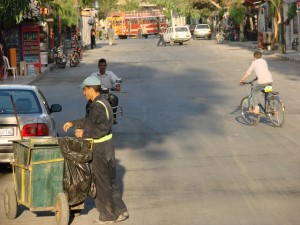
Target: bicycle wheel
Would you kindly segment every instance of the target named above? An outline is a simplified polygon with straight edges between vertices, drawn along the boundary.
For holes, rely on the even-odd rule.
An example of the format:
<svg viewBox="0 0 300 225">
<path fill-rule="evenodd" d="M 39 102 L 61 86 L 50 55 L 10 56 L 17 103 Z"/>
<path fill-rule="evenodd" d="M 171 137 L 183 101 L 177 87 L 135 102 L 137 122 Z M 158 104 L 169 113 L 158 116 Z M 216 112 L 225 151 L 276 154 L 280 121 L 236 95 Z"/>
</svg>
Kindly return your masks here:
<svg viewBox="0 0 300 225">
<path fill-rule="evenodd" d="M 260 114 L 254 114 L 249 111 L 252 109 L 253 109 L 253 100 L 251 97 L 250 101 L 248 97 L 246 97 L 242 99 L 240 106 L 240 112 L 245 122 L 250 125 L 257 125 L 260 119 Z"/>
<path fill-rule="evenodd" d="M 267 111 L 266 113 L 270 120 L 273 125 L 279 127 L 283 125 L 284 121 L 284 117 L 285 108 L 283 103 L 278 97 L 274 96 L 273 96 L 269 98 L 267 102 Z"/>
</svg>

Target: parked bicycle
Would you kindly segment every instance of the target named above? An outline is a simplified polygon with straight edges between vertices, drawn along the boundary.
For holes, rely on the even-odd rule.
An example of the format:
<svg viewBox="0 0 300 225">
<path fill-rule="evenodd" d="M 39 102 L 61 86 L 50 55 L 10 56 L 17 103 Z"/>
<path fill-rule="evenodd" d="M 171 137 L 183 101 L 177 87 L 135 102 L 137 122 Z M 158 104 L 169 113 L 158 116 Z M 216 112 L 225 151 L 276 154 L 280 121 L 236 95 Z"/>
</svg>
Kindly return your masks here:
<svg viewBox="0 0 300 225">
<path fill-rule="evenodd" d="M 262 91 L 264 94 L 264 101 L 258 103 L 260 109 L 260 113 L 258 114 L 254 114 L 253 112 L 254 106 L 252 94 L 253 88 L 253 82 L 257 79 L 255 79 L 249 82 L 242 82 L 241 85 L 251 85 L 251 89 L 248 95 L 242 99 L 240 106 L 240 112 L 245 122 L 250 125 L 256 125 L 260 120 L 261 115 L 264 114 L 269 118 L 271 122 L 274 126 L 279 127 L 283 125 L 285 116 L 284 114 L 285 112 L 285 107 L 283 102 L 280 98 L 279 96 L 279 92 L 276 92 L 272 90 L 272 86 L 270 85 L 266 85 L 264 89 Z"/>
</svg>

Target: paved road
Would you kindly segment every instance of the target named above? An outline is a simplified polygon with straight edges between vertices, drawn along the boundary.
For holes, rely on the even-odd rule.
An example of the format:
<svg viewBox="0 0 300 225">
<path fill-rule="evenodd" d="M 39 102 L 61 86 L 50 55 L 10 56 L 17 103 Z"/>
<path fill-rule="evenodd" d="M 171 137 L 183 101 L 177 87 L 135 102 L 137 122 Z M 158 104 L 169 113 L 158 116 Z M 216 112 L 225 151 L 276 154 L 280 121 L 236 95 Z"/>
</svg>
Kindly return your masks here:
<svg viewBox="0 0 300 225">
<path fill-rule="evenodd" d="M 284 61 L 272 56 L 266 56 L 275 81 L 274 89 L 279 90 L 287 108 L 286 121 L 284 128 L 273 128 L 265 118 L 255 127 L 245 125 L 239 116 L 238 106 L 242 97 L 247 94 L 247 88 L 238 86 L 238 82 L 252 59 L 252 53 L 248 50 L 226 45 L 216 45 L 213 40 L 195 40 L 190 46 L 156 47 L 157 38 L 144 40 L 120 40 L 116 46 L 106 46 L 85 52 L 84 61 L 79 68 L 68 68 L 64 70 L 54 70 L 36 84 L 44 91 L 50 103 L 61 103 L 65 109 L 56 116 L 60 129 L 60 135 L 73 135 L 70 133 L 64 134 L 60 127 L 66 120 L 84 116 L 84 100 L 79 86 L 84 77 L 96 70 L 96 62 L 101 57 L 107 58 L 110 69 L 123 78 L 122 93 L 119 94 L 120 102 L 124 109 L 125 115 L 114 128 L 116 152 L 118 160 L 118 173 L 123 191 L 123 197 L 129 209 L 130 219 L 121 223 L 125 225 L 276 225 L 300 225 L 300 189 L 299 122 L 300 118 L 299 81 L 299 65 Z M 24 207 L 20 207 L 18 219 L 10 221 L 0 214 L 0 224 L 31 225 L 56 224 L 52 212 L 34 213 L 29 211 Z M 92 200 L 88 198 L 83 215 L 70 221 L 72 225 L 90 224 L 98 217 Z M 1 173 L 0 192 L 12 185 L 11 173 Z M 0 212 L 4 206 L 0 203 Z M 0 201 L 4 200 L 1 194 Z"/>
</svg>

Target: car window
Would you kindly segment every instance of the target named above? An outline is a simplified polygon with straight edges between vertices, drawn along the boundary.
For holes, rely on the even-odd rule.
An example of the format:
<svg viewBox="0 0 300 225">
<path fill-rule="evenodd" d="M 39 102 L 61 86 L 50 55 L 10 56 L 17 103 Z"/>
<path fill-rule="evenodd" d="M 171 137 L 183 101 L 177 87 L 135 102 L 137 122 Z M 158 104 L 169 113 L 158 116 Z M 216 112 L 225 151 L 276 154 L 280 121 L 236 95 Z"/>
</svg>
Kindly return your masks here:
<svg viewBox="0 0 300 225">
<path fill-rule="evenodd" d="M 207 24 L 201 24 L 197 25 L 196 29 L 209 29 L 209 25 Z"/>
<path fill-rule="evenodd" d="M 186 27 L 175 27 L 175 32 L 187 32 L 188 30 L 188 28 Z"/>
<path fill-rule="evenodd" d="M 46 109 L 48 114 L 50 114 L 50 108 L 46 100 L 46 99 L 40 90 L 38 88 L 38 92 L 40 96 L 40 98 L 42 101 L 42 102 L 44 105 Z"/>
<path fill-rule="evenodd" d="M 7 89 L 9 90 L 0 90 L 0 114 L 10 114 L 14 113 L 13 104 L 12 106 L 11 95 L 15 105 L 17 113 L 20 114 L 24 114 L 41 113 L 42 110 L 36 95 L 34 91 L 28 90 L 11 90 Z"/>
</svg>

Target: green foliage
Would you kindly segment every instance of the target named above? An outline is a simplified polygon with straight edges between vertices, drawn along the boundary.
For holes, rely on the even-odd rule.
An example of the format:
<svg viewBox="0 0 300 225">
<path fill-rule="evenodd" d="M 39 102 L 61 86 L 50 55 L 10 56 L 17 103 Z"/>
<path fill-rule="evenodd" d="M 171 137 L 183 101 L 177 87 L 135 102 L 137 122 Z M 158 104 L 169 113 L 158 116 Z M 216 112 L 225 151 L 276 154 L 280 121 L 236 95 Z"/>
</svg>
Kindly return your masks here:
<svg viewBox="0 0 300 225">
<path fill-rule="evenodd" d="M 277 21 L 278 19 L 278 15 L 277 10 L 280 5 L 281 0 L 273 0 L 273 1 L 268 3 L 268 5 L 269 13 L 275 17 Z"/>
<path fill-rule="evenodd" d="M 118 10 L 123 11 L 130 11 L 139 10 L 140 8 L 140 0 L 125 0 L 125 4 L 120 5 L 118 6 Z"/>
<path fill-rule="evenodd" d="M 150 0 L 149 2 L 156 4 L 165 8 L 167 13 L 165 14 L 168 15 L 171 9 L 179 13 L 184 16 L 193 17 L 191 18 L 204 17 L 208 17 L 210 16 L 212 12 L 216 10 L 216 7 L 212 4 L 210 0 L 188 0 L 190 1 L 184 0 L 172 0 L 174 1 L 166 0 Z"/>
<path fill-rule="evenodd" d="M 288 20 L 294 19 L 294 18 L 297 14 L 296 10 L 297 12 L 297 9 L 296 2 L 293 2 L 290 6 L 288 10 L 287 16 L 288 14 Z"/>
<path fill-rule="evenodd" d="M 4 25 L 2 26 L 9 26 L 13 24 L 17 24 L 21 22 L 23 19 L 23 15 L 26 14 L 31 13 L 30 6 L 30 0 L 1 0 L 0 3 L 0 23 Z"/>
<path fill-rule="evenodd" d="M 77 22 L 79 18 L 77 6 L 75 5 L 74 4 L 74 0 L 65 0 L 60 2 L 60 8 L 58 11 L 54 11 L 53 16 L 56 18 L 59 13 L 60 20 L 62 25 L 70 26 L 73 25 L 77 25 Z"/>
<path fill-rule="evenodd" d="M 104 19 L 106 18 L 108 13 L 113 10 L 116 10 L 117 8 L 117 6 L 118 0 L 96 0 L 98 3 L 99 7 L 98 12 L 98 16 L 100 19 Z"/>
<path fill-rule="evenodd" d="M 243 6 L 241 1 L 237 0 L 235 0 L 229 7 L 229 13 L 231 18 L 238 24 L 242 24 L 243 22 L 246 10 L 247 9 Z"/>
</svg>

